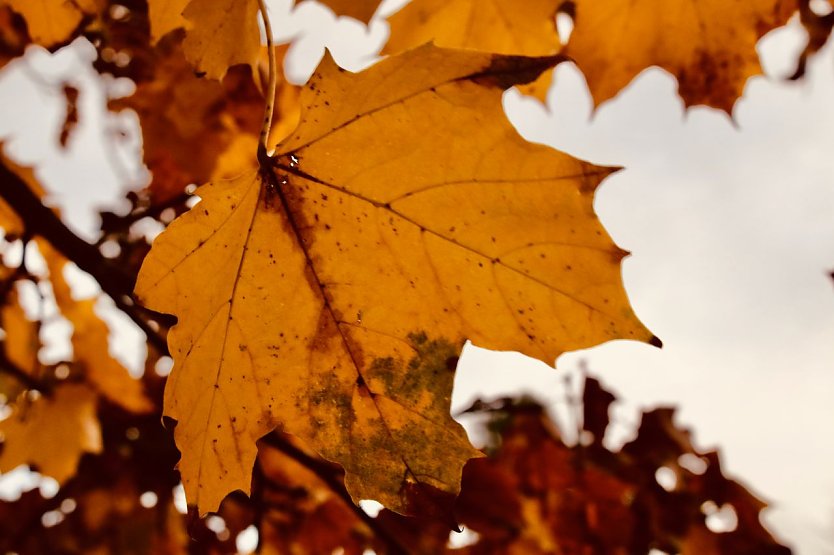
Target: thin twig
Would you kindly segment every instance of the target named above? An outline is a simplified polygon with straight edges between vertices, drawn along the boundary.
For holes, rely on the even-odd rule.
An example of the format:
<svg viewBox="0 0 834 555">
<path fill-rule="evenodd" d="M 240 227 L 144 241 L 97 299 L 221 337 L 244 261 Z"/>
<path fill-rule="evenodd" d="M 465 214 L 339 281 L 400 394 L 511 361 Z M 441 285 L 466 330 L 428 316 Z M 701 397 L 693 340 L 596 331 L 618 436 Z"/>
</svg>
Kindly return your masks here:
<svg viewBox="0 0 834 555">
<path fill-rule="evenodd" d="M 277 86 L 277 65 L 273 40 L 271 23 L 265 0 L 258 0 L 260 11 L 264 24 L 268 54 L 268 84 L 266 94 L 264 117 L 260 137 L 259 151 L 262 150 L 268 157 L 273 153 L 269 151 L 269 137 L 271 129 L 274 109 L 274 102 Z"/>
</svg>

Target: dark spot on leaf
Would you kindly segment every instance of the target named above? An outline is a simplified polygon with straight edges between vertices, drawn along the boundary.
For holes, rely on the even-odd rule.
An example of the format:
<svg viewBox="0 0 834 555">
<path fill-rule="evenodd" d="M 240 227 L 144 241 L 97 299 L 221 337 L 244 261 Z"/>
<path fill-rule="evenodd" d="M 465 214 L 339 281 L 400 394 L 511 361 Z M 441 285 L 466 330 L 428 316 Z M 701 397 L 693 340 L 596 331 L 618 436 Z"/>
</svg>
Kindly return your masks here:
<svg viewBox="0 0 834 555">
<path fill-rule="evenodd" d="M 489 66 L 482 71 L 466 78 L 482 85 L 495 87 L 504 90 L 516 85 L 530 83 L 534 81 L 545 71 L 568 59 L 561 55 L 537 57 L 494 55 Z"/>
</svg>

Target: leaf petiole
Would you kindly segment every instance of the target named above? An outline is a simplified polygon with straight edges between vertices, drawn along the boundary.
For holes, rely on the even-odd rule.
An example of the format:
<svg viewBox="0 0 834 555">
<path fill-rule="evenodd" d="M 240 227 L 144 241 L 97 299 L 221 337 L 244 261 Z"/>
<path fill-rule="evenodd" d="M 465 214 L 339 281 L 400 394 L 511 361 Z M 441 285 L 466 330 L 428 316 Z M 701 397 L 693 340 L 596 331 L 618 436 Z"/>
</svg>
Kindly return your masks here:
<svg viewBox="0 0 834 555">
<path fill-rule="evenodd" d="M 264 25 L 268 54 L 268 82 L 263 122 L 259 142 L 259 159 L 261 150 L 268 156 L 272 155 L 268 145 L 274 110 L 274 104 L 277 85 L 277 65 L 274 48 L 271 22 L 265 0 L 258 0 L 259 8 Z"/>
</svg>

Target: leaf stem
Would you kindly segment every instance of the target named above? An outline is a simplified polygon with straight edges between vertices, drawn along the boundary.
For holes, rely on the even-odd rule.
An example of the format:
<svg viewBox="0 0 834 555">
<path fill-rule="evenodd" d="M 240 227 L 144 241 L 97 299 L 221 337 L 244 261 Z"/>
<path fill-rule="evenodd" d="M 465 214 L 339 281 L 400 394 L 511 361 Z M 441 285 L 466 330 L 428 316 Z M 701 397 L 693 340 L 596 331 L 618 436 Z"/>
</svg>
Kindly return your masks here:
<svg viewBox="0 0 834 555">
<path fill-rule="evenodd" d="M 269 137 L 271 129 L 274 110 L 275 97 L 277 86 L 277 64 L 274 47 L 271 22 L 265 0 L 258 0 L 259 8 L 264 24 L 268 54 L 268 84 L 267 88 L 263 123 L 260 135 L 259 149 L 269 156 L 273 153 L 269 151 Z"/>
</svg>

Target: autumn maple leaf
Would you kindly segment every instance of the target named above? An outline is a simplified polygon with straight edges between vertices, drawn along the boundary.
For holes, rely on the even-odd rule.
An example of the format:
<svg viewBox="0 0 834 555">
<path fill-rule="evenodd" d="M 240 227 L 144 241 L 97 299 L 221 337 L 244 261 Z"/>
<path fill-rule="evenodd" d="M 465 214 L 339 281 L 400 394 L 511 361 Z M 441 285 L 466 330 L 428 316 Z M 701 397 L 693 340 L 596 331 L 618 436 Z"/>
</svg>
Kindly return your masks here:
<svg viewBox="0 0 834 555">
<path fill-rule="evenodd" d="M 594 101 L 597 105 L 613 97 L 644 69 L 654 65 L 669 71 L 678 81 L 680 94 L 687 106 L 702 104 L 718 108 L 730 113 L 748 78 L 761 72 L 755 45 L 768 31 L 785 24 L 798 7 L 796 0 L 756 0 L 741 2 L 674 0 L 659 9 L 657 3 L 650 0 L 575 0 L 564 5 L 574 15 L 575 25 L 565 52 L 574 60 L 585 75 Z"/>
<path fill-rule="evenodd" d="M 621 337 L 647 339 L 651 336 L 632 314 L 620 283 L 619 262 L 624 253 L 612 244 L 592 212 L 594 187 L 611 171 L 522 140 L 503 115 L 500 96 L 506 87 L 532 80 L 560 58 L 520 58 L 455 51 L 426 46 L 382 62 L 359 74 L 346 73 L 327 57 L 301 95 L 305 109 L 298 130 L 278 146 L 273 177 L 254 170 L 229 182 L 214 182 L 197 191 L 203 200 L 157 239 L 140 273 L 135 294 L 149 307 L 179 317 L 168 338 L 176 364 L 166 390 L 166 414 L 179 421 L 174 435 L 183 454 L 180 468 L 188 497 L 204 511 L 214 510 L 229 490 L 248 490 L 257 439 L 277 426 L 303 439 L 319 453 L 345 467 L 347 487 L 355 499 L 372 498 L 399 512 L 408 512 L 408 488 L 421 484 L 456 493 L 463 464 L 477 453 L 448 413 L 453 371 L 464 340 L 493 349 L 517 350 L 551 363 L 562 352 Z"/>
<path fill-rule="evenodd" d="M 562 49 L 555 23 L 555 18 L 558 6 L 554 0 L 526 0 L 522 10 L 515 0 L 492 0 L 485 2 L 474 0 L 413 0 L 389 18 L 391 36 L 384 48 L 383 53 L 393 54 L 413 48 L 430 41 L 442 47 L 463 48 L 502 54 L 533 56 L 555 55 Z M 538 78 L 518 88 L 544 102 L 552 79 L 552 68 L 542 72 Z"/>
</svg>

